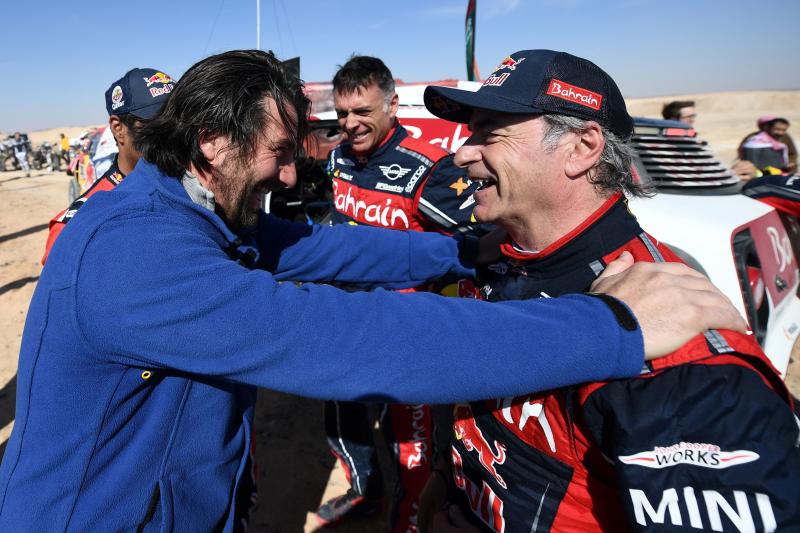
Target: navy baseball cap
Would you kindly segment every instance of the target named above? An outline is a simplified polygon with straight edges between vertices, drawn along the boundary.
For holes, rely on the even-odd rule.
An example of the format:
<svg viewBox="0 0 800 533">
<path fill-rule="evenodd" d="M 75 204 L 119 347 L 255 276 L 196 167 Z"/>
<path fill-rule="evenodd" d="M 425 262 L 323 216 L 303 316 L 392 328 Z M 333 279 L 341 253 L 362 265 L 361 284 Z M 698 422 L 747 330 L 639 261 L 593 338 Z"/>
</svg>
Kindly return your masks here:
<svg viewBox="0 0 800 533">
<path fill-rule="evenodd" d="M 611 77 L 596 65 L 588 60 L 563 52 L 548 50 L 524 50 L 509 55 L 498 65 L 477 92 L 446 87 L 430 86 L 425 89 L 424 100 L 427 109 L 438 117 L 452 122 L 468 123 L 474 108 L 506 113 L 529 114 L 553 113 L 594 121 L 626 141 L 633 133 L 633 123 L 619 89 Z"/>
<path fill-rule="evenodd" d="M 156 115 L 174 88 L 175 80 L 161 71 L 148 68 L 134 68 L 126 73 L 122 78 L 111 84 L 105 95 L 107 111 L 109 115 L 118 115 L 129 114 L 142 119 L 151 119 Z"/>
</svg>

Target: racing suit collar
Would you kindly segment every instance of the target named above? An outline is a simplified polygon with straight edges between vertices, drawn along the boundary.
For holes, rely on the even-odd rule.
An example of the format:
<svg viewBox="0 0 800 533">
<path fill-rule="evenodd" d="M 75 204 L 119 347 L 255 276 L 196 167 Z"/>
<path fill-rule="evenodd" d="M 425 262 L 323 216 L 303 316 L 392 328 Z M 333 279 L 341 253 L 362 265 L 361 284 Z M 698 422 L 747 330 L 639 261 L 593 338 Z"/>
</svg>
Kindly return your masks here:
<svg viewBox="0 0 800 533">
<path fill-rule="evenodd" d="M 625 243 L 642 231 L 635 218 L 627 208 L 627 200 L 618 192 L 604 202 L 600 207 L 575 228 L 539 252 L 526 251 L 510 240 L 501 245 L 501 253 L 510 259 L 521 262 L 525 262 L 527 266 L 536 269 L 549 270 L 556 264 L 564 266 L 568 263 L 579 263 L 601 257 Z"/>
</svg>

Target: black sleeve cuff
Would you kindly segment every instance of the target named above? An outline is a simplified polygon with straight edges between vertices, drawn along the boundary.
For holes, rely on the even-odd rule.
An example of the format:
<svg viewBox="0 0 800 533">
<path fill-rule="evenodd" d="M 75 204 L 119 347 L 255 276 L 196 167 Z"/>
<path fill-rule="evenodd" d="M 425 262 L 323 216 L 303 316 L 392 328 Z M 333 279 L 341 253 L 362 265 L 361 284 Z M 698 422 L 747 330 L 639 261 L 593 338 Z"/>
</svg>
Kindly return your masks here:
<svg viewBox="0 0 800 533">
<path fill-rule="evenodd" d="M 620 326 L 627 331 L 634 331 L 638 329 L 638 324 L 634 316 L 628 307 L 618 299 L 603 293 L 594 293 L 590 292 L 586 295 L 597 298 L 604 302 L 611 310 Z"/>
<path fill-rule="evenodd" d="M 480 249 L 479 244 L 479 238 L 472 235 L 464 235 L 455 237 L 458 242 L 459 253 L 458 256 L 462 265 L 468 268 L 475 268 Z"/>
</svg>

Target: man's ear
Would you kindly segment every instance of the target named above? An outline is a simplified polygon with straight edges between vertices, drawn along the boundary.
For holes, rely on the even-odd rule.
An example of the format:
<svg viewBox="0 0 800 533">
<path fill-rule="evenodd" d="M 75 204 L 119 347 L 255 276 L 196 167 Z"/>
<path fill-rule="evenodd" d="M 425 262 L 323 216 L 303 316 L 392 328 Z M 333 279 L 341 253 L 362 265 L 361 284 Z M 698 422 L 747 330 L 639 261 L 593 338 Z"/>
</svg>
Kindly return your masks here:
<svg viewBox="0 0 800 533">
<path fill-rule="evenodd" d="M 199 146 L 201 151 L 208 162 L 213 167 L 220 167 L 224 162 L 229 144 L 225 136 L 218 134 L 210 134 L 204 131 L 200 133 Z"/>
<path fill-rule="evenodd" d="M 112 134 L 117 144 L 122 145 L 126 144 L 128 140 L 128 129 L 119 118 L 119 117 L 115 115 L 111 115 L 109 118 L 109 127 L 111 128 Z"/>
<path fill-rule="evenodd" d="M 391 118 L 395 117 L 397 113 L 399 105 L 399 97 L 397 93 L 394 93 L 390 101 L 389 106 L 389 114 Z"/>
<path fill-rule="evenodd" d="M 583 175 L 595 166 L 601 155 L 605 145 L 605 141 L 601 127 L 596 123 L 591 121 L 586 123 L 586 127 L 582 131 L 575 133 L 574 144 L 565 164 L 565 174 L 569 177 L 574 179 Z"/>
</svg>

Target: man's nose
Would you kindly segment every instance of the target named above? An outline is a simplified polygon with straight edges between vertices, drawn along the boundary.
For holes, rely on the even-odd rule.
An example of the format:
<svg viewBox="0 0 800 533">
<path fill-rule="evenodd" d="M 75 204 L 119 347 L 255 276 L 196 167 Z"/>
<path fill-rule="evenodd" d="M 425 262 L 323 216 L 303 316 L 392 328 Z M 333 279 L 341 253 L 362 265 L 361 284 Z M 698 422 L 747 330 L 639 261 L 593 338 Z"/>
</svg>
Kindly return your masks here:
<svg viewBox="0 0 800 533">
<path fill-rule="evenodd" d="M 454 159 L 455 164 L 460 167 L 466 167 L 480 159 L 480 151 L 474 142 L 474 136 L 471 136 L 456 152 Z"/>
<path fill-rule="evenodd" d="M 344 119 L 344 128 L 345 132 L 353 131 L 357 128 L 358 124 L 356 117 L 353 113 L 349 113 Z"/>
<path fill-rule="evenodd" d="M 297 180 L 297 175 L 295 162 L 293 161 L 285 165 L 281 165 L 279 173 L 279 181 L 287 188 L 291 188 L 296 184 Z"/>
</svg>

